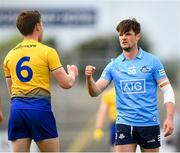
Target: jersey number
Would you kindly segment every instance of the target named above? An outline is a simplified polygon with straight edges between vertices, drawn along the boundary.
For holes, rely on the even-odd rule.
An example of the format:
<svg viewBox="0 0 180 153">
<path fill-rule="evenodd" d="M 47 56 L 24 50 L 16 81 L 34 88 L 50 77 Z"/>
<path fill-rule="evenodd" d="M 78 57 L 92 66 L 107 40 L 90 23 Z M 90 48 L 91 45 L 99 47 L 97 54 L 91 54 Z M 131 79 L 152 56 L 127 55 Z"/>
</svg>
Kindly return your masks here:
<svg viewBox="0 0 180 153">
<path fill-rule="evenodd" d="M 27 82 L 31 80 L 33 75 L 33 73 L 32 69 L 28 66 L 24 65 L 23 67 L 22 65 L 23 63 L 30 60 L 30 57 L 26 56 L 24 57 L 22 57 L 18 62 L 16 66 L 16 74 L 19 80 L 23 82 Z M 22 76 L 21 72 L 24 71 L 22 70 L 27 71 L 27 76 L 26 77 Z"/>
</svg>

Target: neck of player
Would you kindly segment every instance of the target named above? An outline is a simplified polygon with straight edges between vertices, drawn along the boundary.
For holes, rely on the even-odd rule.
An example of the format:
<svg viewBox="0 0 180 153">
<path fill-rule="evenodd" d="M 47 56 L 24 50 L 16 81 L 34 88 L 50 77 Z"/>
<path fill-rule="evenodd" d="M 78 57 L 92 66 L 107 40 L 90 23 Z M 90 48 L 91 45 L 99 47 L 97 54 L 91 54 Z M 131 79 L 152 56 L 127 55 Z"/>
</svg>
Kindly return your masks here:
<svg viewBox="0 0 180 153">
<path fill-rule="evenodd" d="M 138 54 L 138 46 L 134 46 L 136 47 L 133 47 L 129 50 L 128 51 L 124 50 L 123 49 L 123 53 L 126 59 L 131 60 L 133 60 Z"/>
</svg>

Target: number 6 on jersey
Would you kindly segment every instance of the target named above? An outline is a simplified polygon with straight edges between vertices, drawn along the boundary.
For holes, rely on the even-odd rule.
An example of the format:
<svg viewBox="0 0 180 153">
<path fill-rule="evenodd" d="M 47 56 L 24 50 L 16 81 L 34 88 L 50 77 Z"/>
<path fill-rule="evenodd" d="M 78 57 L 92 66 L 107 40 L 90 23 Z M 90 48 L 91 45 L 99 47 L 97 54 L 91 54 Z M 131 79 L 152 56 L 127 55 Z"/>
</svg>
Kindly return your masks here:
<svg viewBox="0 0 180 153">
<path fill-rule="evenodd" d="M 26 56 L 24 57 L 22 57 L 18 62 L 16 66 L 16 74 L 19 80 L 23 82 L 27 82 L 31 80 L 33 75 L 33 73 L 32 69 L 28 66 L 24 65 L 23 67 L 22 65 L 23 63 L 30 60 L 30 57 Z M 20 73 L 24 70 L 25 71 L 27 71 L 27 76 L 25 77 Z"/>
</svg>

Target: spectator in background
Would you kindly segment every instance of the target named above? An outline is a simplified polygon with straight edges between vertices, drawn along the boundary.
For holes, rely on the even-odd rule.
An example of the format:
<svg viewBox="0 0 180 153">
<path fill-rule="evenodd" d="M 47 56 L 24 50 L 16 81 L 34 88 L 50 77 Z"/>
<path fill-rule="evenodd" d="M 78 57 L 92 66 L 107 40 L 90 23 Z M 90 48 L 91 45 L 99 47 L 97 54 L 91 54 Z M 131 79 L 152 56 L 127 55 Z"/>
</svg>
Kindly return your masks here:
<svg viewBox="0 0 180 153">
<path fill-rule="evenodd" d="M 41 43 L 43 36 L 43 28 L 41 20 L 41 14 L 37 11 L 23 11 L 17 16 L 16 25 L 23 37 L 23 41 L 18 44 L 9 52 L 5 58 L 3 65 L 4 65 L 4 71 L 6 79 L 6 82 L 9 93 L 11 96 L 11 108 L 9 121 L 8 126 L 8 138 L 12 143 L 13 152 L 29 152 L 32 139 L 36 142 L 41 152 L 59 152 L 60 148 L 59 142 L 58 131 L 57 133 L 56 123 L 51 107 L 50 80 L 50 73 L 56 79 L 59 86 L 63 88 L 68 89 L 72 87 L 78 74 L 78 70 L 75 65 L 67 66 L 67 74 L 62 65 L 56 50 Z"/>
<path fill-rule="evenodd" d="M 115 135 L 115 122 L 117 114 L 116 109 L 116 99 L 115 90 L 113 86 L 112 88 L 107 91 L 104 92 L 101 98 L 101 101 L 99 109 L 97 113 L 96 119 L 95 128 L 93 136 L 96 141 L 101 141 L 103 138 L 104 134 L 103 130 L 104 122 L 106 121 L 107 117 L 108 114 L 111 123 L 110 124 L 110 139 L 111 151 L 114 151 Z"/>
</svg>

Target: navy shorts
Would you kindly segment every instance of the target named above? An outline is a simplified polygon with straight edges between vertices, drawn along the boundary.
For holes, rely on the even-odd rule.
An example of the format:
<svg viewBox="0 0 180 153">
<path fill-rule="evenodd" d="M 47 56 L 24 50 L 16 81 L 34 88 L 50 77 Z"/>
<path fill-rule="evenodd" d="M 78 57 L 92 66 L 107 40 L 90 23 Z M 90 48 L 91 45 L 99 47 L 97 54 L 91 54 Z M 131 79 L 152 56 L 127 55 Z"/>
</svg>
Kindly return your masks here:
<svg viewBox="0 0 180 153">
<path fill-rule="evenodd" d="M 8 127 L 8 140 L 12 140 L 11 141 L 22 138 L 30 138 L 35 140 L 33 141 L 40 141 L 46 139 L 54 138 L 58 137 L 58 136 L 55 119 L 53 113 L 50 111 L 46 111 L 27 109 L 11 109 L 11 110 Z"/>
<path fill-rule="evenodd" d="M 112 124 L 111 122 L 110 129 L 110 144 L 113 145 L 115 144 L 115 140 L 116 126 L 114 122 Z"/>
<path fill-rule="evenodd" d="M 155 126 L 132 126 L 121 124 L 116 124 L 116 131 L 117 129 L 115 140 L 115 145 L 133 144 L 139 144 L 140 146 L 141 147 L 147 149 L 159 148 L 160 146 L 160 129 L 159 125 Z"/>
</svg>

